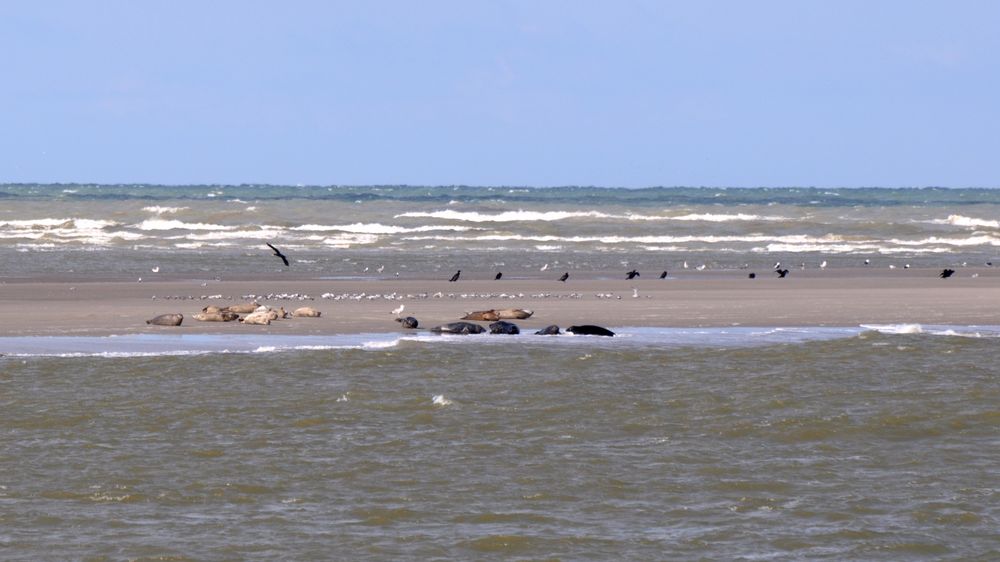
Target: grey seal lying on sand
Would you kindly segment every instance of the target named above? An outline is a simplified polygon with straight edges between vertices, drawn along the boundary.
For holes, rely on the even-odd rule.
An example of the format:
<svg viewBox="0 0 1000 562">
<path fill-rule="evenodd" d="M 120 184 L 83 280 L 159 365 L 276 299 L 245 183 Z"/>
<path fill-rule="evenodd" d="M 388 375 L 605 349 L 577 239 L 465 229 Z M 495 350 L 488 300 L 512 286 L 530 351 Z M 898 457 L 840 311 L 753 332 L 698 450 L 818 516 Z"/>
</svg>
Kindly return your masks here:
<svg viewBox="0 0 1000 562">
<path fill-rule="evenodd" d="M 183 314 L 177 313 L 171 313 L 167 314 L 163 314 L 146 321 L 146 324 L 152 325 L 171 326 L 180 326 L 184 318 Z"/>
</svg>

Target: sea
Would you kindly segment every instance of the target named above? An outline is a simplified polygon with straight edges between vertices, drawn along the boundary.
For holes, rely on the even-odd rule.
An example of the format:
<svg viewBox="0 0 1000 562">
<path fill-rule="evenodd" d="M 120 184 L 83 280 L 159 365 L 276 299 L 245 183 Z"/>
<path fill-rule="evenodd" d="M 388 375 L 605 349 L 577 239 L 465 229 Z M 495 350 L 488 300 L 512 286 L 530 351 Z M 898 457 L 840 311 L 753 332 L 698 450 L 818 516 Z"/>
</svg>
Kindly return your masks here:
<svg viewBox="0 0 1000 562">
<path fill-rule="evenodd" d="M 684 328 L 610 326 L 617 336 L 433 336 L 420 332 L 267 336 L 140 334 L 100 336 L 0 337 L 0 560 L 1000 560 L 1000 318 L 995 325 L 899 325 Z M 53 279 L 97 282 L 155 275 L 181 279 L 284 274 L 264 241 L 281 248 L 299 279 L 441 278 L 460 268 L 469 278 L 539 278 L 560 272 L 610 278 L 629 270 L 693 272 L 722 276 L 785 265 L 879 271 L 949 267 L 961 278 L 990 273 L 1000 246 L 1000 189 L 923 189 L 494 187 L 0 184 L 0 284 Z"/>
</svg>

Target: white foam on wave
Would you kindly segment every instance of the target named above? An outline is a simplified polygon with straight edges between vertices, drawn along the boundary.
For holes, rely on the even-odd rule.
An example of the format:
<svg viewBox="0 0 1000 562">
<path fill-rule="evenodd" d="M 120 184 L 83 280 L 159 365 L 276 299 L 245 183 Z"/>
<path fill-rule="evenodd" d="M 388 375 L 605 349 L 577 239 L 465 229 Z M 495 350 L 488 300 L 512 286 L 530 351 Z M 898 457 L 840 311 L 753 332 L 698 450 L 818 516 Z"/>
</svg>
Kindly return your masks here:
<svg viewBox="0 0 1000 562">
<path fill-rule="evenodd" d="M 472 230 L 472 227 L 447 225 L 436 226 L 432 225 L 416 227 L 404 227 L 380 224 L 381 223 L 355 223 L 347 225 L 331 225 L 309 224 L 291 228 L 292 231 L 306 231 L 315 232 L 338 231 L 361 234 L 394 234 L 420 232 L 443 231 L 465 231 Z"/>
<path fill-rule="evenodd" d="M 841 236 L 830 234 L 824 236 L 794 235 L 778 235 L 772 236 L 756 234 L 743 236 L 686 235 L 682 236 L 663 235 L 653 236 L 628 236 L 616 235 L 570 236 L 508 234 L 485 234 L 469 236 L 448 236 L 440 235 L 403 237 L 404 240 L 417 241 L 424 241 L 428 240 L 462 242 L 493 241 L 521 241 L 541 243 L 551 242 L 560 243 L 591 243 L 614 244 L 653 244 L 702 243 L 757 243 L 780 242 L 791 244 L 814 244 L 836 242 L 842 240 Z"/>
<path fill-rule="evenodd" d="M 956 226 L 971 227 L 1000 228 L 1000 221 L 996 220 L 983 219 L 953 214 L 944 219 L 934 219 L 927 222 L 933 224 L 944 224 Z"/>
<path fill-rule="evenodd" d="M 613 216 L 597 211 L 528 211 L 522 210 L 508 211 L 492 214 L 487 214 L 471 211 L 442 210 L 430 212 L 409 212 L 396 215 L 395 218 L 432 218 L 473 222 L 507 222 L 530 221 L 555 221 L 576 218 L 607 218 Z"/>
<path fill-rule="evenodd" d="M 742 213 L 732 214 L 691 213 L 691 214 L 669 217 L 670 220 L 687 221 L 720 222 L 743 221 L 762 221 L 766 222 L 785 221 L 792 220 L 787 217 L 777 216 L 766 216 Z"/>
<path fill-rule="evenodd" d="M 171 230 L 215 230 L 222 231 L 235 229 L 238 227 L 204 223 L 189 223 L 177 220 L 153 219 L 147 219 L 133 227 L 141 230 L 148 231 Z"/>
<path fill-rule="evenodd" d="M 747 221 L 786 221 L 791 219 L 780 216 L 770 216 L 742 213 L 731 214 L 691 213 L 680 215 L 647 215 L 635 213 L 617 214 L 610 214 L 598 211 L 527 211 L 523 210 L 507 211 L 491 214 L 482 213 L 474 211 L 459 211 L 450 209 L 430 212 L 409 212 L 396 215 L 396 218 L 430 218 L 476 222 L 556 221 L 578 218 L 596 218 L 638 221 L 691 221 L 714 222 Z"/>
<path fill-rule="evenodd" d="M 882 325 L 871 324 L 867 325 L 861 325 L 861 327 L 867 330 L 875 331 L 886 334 L 920 334 L 924 333 L 923 327 L 919 324 L 892 324 Z"/>
<path fill-rule="evenodd" d="M 16 229 L 62 229 L 66 230 L 75 229 L 100 229 L 113 227 L 120 225 L 116 221 L 106 220 L 78 218 L 44 218 L 40 219 L 32 219 L 20 220 L 0 221 L 0 228 L 5 227 Z"/>
<path fill-rule="evenodd" d="M 179 207 L 157 206 L 149 206 L 141 208 L 143 209 L 141 210 L 153 213 L 159 215 L 170 213 L 177 213 L 190 208 L 188 207 Z"/>
<path fill-rule="evenodd" d="M 264 227 L 263 229 L 249 230 L 214 231 L 188 234 L 180 236 L 169 236 L 165 238 L 170 240 L 185 239 L 183 240 L 202 241 L 229 240 L 234 239 L 272 239 L 281 236 L 285 233 L 285 229 Z"/>
</svg>

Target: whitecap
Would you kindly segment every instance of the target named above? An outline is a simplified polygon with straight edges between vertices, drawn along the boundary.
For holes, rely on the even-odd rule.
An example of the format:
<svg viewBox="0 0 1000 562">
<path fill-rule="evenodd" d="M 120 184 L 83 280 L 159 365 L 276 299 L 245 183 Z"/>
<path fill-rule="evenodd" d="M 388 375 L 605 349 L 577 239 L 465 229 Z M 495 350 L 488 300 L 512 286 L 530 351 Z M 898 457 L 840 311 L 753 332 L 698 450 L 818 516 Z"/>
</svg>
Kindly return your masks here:
<svg viewBox="0 0 1000 562">
<path fill-rule="evenodd" d="M 136 229 L 149 231 L 152 230 L 172 230 L 176 229 L 191 230 L 232 230 L 237 227 L 216 224 L 196 223 L 189 223 L 177 220 L 148 219 L 134 226 Z"/>
</svg>

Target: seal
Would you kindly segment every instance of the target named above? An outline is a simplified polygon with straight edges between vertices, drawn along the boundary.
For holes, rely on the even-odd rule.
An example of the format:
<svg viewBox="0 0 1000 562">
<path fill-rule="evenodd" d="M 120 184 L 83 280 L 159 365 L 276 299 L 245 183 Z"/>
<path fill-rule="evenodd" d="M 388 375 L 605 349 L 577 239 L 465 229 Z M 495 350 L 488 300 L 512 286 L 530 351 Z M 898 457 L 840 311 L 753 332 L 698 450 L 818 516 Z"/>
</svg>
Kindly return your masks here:
<svg viewBox="0 0 1000 562">
<path fill-rule="evenodd" d="M 206 313 L 216 314 L 221 312 L 225 310 L 225 308 L 221 308 L 213 305 L 210 305 L 203 308 L 201 312 Z"/>
<path fill-rule="evenodd" d="M 529 309 L 516 309 L 510 308 L 508 309 L 494 310 L 500 320 L 515 319 L 525 319 L 529 318 L 533 315 L 533 311 Z"/>
<path fill-rule="evenodd" d="M 234 305 L 231 305 L 222 310 L 242 314 L 251 313 L 260 306 L 258 302 L 252 302 L 248 303 L 242 303 Z"/>
<path fill-rule="evenodd" d="M 615 333 L 603 327 L 592 325 L 581 325 L 579 326 L 571 326 L 565 331 L 578 335 L 587 335 L 606 336 L 611 337 L 615 335 Z"/>
<path fill-rule="evenodd" d="M 163 314 L 146 321 L 146 324 L 150 325 L 171 326 L 180 326 L 184 318 L 183 314 L 177 313 L 171 313 L 167 314 Z"/>
<path fill-rule="evenodd" d="M 414 329 L 418 327 L 418 320 L 414 317 L 409 316 L 401 318 L 396 318 L 395 321 L 400 322 L 403 328 Z"/>
<path fill-rule="evenodd" d="M 268 325 L 272 322 L 271 313 L 273 311 L 262 311 L 260 312 L 255 312 L 248 315 L 241 319 L 240 322 L 244 324 L 257 325 Z"/>
<path fill-rule="evenodd" d="M 487 330 L 479 325 L 466 322 L 454 322 L 432 328 L 430 331 L 438 333 L 461 334 L 478 334 L 483 333 Z"/>
<path fill-rule="evenodd" d="M 500 320 L 500 317 L 496 311 L 492 309 L 491 310 L 470 312 L 461 318 L 461 320 L 491 321 L 489 322 Z"/>
<path fill-rule="evenodd" d="M 513 335 L 521 333 L 518 326 L 512 323 L 500 320 L 489 325 L 490 334 L 505 334 Z"/>
<path fill-rule="evenodd" d="M 556 325 L 550 325 L 534 333 L 537 335 L 556 335 L 560 334 L 560 328 Z"/>
<path fill-rule="evenodd" d="M 239 315 L 232 312 L 225 311 L 217 313 L 203 313 L 193 314 L 193 319 L 204 322 L 228 322 L 240 319 Z"/>
<path fill-rule="evenodd" d="M 292 317 L 321 317 L 321 312 L 314 309 L 310 307 L 302 307 L 295 309 L 292 313 Z"/>
</svg>

